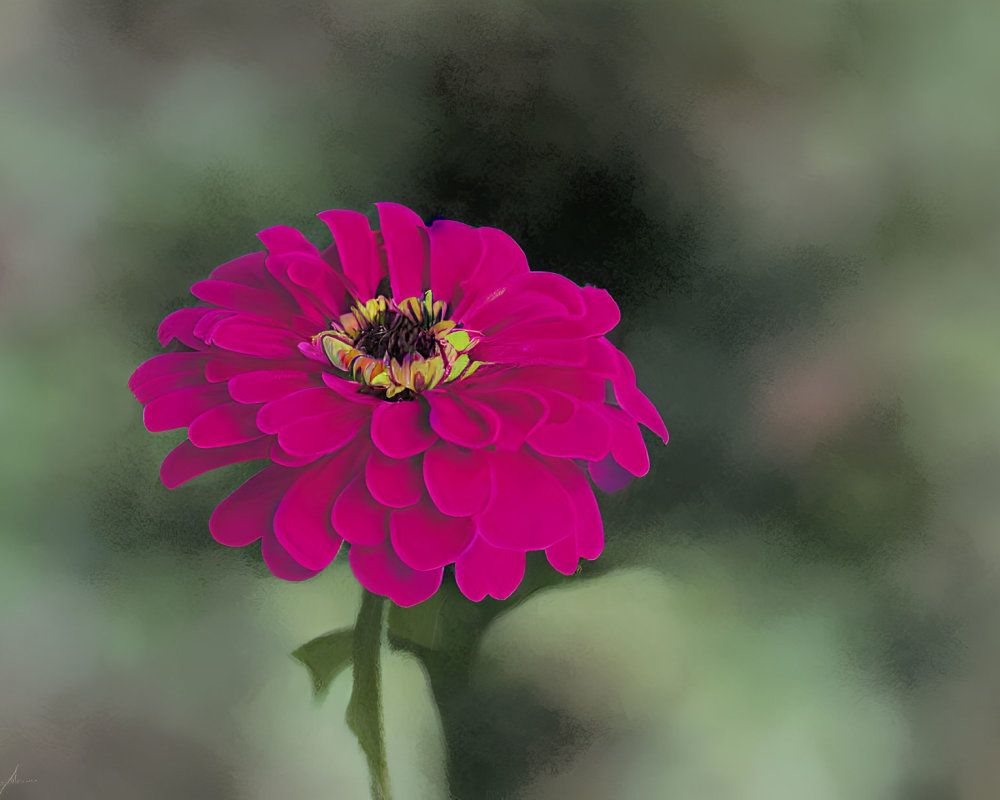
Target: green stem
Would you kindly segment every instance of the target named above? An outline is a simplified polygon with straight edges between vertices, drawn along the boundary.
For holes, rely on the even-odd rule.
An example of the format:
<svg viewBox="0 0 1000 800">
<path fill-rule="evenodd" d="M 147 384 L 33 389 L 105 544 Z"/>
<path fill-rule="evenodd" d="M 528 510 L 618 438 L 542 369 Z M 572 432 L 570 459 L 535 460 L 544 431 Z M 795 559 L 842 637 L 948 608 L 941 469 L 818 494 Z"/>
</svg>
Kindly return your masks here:
<svg viewBox="0 0 1000 800">
<path fill-rule="evenodd" d="M 368 762 L 372 800 L 391 800 L 382 714 L 380 657 L 386 620 L 387 603 L 384 597 L 363 590 L 362 600 L 354 630 L 353 643 L 353 689 L 346 715 L 348 724 L 359 740 Z"/>
</svg>

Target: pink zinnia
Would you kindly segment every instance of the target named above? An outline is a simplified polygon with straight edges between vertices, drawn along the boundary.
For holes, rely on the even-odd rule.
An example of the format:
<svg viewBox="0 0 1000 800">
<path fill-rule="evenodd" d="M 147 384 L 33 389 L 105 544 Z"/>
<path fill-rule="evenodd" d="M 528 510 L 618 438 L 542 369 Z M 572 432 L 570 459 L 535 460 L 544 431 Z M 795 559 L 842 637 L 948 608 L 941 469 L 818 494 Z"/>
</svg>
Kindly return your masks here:
<svg viewBox="0 0 1000 800">
<path fill-rule="evenodd" d="M 531 271 L 518 244 L 499 230 L 439 220 L 426 227 L 417 215 L 399 204 L 378 204 L 381 231 L 372 232 L 365 215 L 338 209 L 318 214 L 333 232 L 334 245 L 321 252 L 292 227 L 276 226 L 258 234 L 266 249 L 221 265 L 191 290 L 205 305 L 178 310 L 165 318 L 157 332 L 162 346 L 175 339 L 187 349 L 156 356 L 139 366 L 130 381 L 150 432 L 187 427 L 189 437 L 164 459 L 160 478 L 169 489 L 222 465 L 259 459 L 269 462 L 216 508 L 208 527 L 221 544 L 241 547 L 260 540 L 264 559 L 275 576 L 305 580 L 325 568 L 347 541 L 350 567 L 362 586 L 403 606 L 418 604 L 439 589 L 445 565 L 453 564 L 458 587 L 471 600 L 508 597 L 523 579 L 526 551 L 544 550 L 551 565 L 565 575 L 575 571 L 580 558 L 595 559 L 604 547 L 603 525 L 590 481 L 610 492 L 648 471 L 649 460 L 638 422 L 667 441 L 667 431 L 651 402 L 639 391 L 630 361 L 602 336 L 618 324 L 620 312 L 608 293 L 548 272 Z"/>
</svg>

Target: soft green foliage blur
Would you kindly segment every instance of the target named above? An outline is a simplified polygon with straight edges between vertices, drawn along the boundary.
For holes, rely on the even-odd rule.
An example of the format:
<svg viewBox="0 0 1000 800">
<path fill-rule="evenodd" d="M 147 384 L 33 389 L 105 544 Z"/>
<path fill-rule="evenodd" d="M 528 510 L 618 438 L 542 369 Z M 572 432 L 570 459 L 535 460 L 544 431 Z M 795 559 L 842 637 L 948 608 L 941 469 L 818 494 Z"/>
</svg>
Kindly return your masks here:
<svg viewBox="0 0 1000 800">
<path fill-rule="evenodd" d="M 214 265 L 256 248 L 255 231 L 290 223 L 326 242 L 316 211 L 389 200 L 518 235 L 535 267 L 562 270 L 582 282 L 603 270 L 624 311 L 619 341 L 672 433 L 667 448 L 650 438 L 652 473 L 602 504 L 609 539 L 605 555 L 576 578 L 535 594 L 497 619 L 482 642 L 468 695 L 470 785 L 501 798 L 624 800 L 993 800 L 1000 795 L 1000 627 L 1000 369 L 999 108 L 996 4 L 835 0 L 503 1 L 474 12 L 460 2 L 6 0 L 0 7 L 0 786 L 12 771 L 38 782 L 6 786 L 3 798 L 366 798 L 366 761 L 345 722 L 350 670 L 315 705 L 308 673 L 289 654 L 314 636 L 352 624 L 360 593 L 343 563 L 302 585 L 272 579 L 256 554 L 216 546 L 206 530 L 210 511 L 248 471 L 236 467 L 170 492 L 158 483 L 159 462 L 180 434 L 148 434 L 125 383 L 134 366 L 156 352 L 155 326 Z M 447 798 L 441 726 L 418 661 L 388 653 L 384 686 L 388 759 L 396 800 Z M 625 217 L 573 224 L 585 189 L 545 206 L 571 162 L 623 180 Z M 609 264 L 579 267 L 590 254 L 572 249 L 584 227 L 616 242 Z M 497 141 L 495 164 L 461 143 Z M 504 137 L 515 122 L 531 134 L 513 144 Z"/>
</svg>

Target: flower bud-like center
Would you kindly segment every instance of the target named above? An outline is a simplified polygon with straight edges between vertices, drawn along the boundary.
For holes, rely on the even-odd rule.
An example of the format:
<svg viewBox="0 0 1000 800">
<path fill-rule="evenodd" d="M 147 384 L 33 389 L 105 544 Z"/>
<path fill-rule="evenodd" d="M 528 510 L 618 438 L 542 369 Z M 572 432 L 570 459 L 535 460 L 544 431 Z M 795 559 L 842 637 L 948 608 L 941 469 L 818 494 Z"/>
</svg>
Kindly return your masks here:
<svg viewBox="0 0 1000 800">
<path fill-rule="evenodd" d="M 422 298 L 412 297 L 396 302 L 381 295 L 355 307 L 332 323 L 332 328 L 315 335 L 308 344 L 299 345 L 307 357 L 329 363 L 362 385 L 360 390 L 392 401 L 415 399 L 420 392 L 431 389 L 440 384 L 466 377 L 483 364 L 472 360 L 469 354 L 480 340 L 480 335 L 462 328 L 453 321 L 445 318 L 447 304 L 433 299 L 429 290 Z"/>
</svg>

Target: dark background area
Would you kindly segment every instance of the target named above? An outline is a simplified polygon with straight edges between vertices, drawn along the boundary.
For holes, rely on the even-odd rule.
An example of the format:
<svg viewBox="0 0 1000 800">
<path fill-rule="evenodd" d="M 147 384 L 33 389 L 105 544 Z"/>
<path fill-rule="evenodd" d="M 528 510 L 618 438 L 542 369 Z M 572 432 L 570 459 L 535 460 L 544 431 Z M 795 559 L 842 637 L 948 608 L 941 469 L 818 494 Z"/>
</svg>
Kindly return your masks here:
<svg viewBox="0 0 1000 800">
<path fill-rule="evenodd" d="M 359 591 L 342 563 L 303 585 L 269 577 L 256 552 L 225 550 L 208 536 L 207 517 L 243 474 L 232 468 L 169 492 L 158 483 L 158 465 L 179 434 L 148 434 L 125 383 L 134 366 L 157 351 L 154 328 L 167 312 L 192 302 L 187 288 L 219 263 L 258 248 L 254 232 L 277 223 L 298 226 L 321 245 L 329 239 L 315 212 L 340 206 L 373 213 L 373 201 L 401 201 L 422 215 L 502 228 L 520 243 L 533 266 L 609 289 L 623 310 L 614 333 L 672 434 L 665 448 L 650 436 L 651 474 L 601 501 L 609 544 L 579 577 L 532 596 L 493 621 L 477 653 L 473 687 L 454 687 L 469 742 L 451 776 L 459 798 L 994 800 L 1000 790 L 1000 631 L 997 627 L 1000 499 L 998 191 L 1000 107 L 994 102 L 1000 6 L 839 0 L 502 2 L 478 9 L 456 2 L 8 0 L 0 12 L 0 781 L 19 769 L 4 798 L 366 798 L 365 762 L 343 719 L 351 678 L 340 676 L 323 706 L 313 705 L 307 676 L 288 654 L 307 639 L 352 621 Z M 420 663 L 395 652 L 385 674 L 389 758 L 397 800 L 448 798 L 440 726 Z"/>
</svg>

